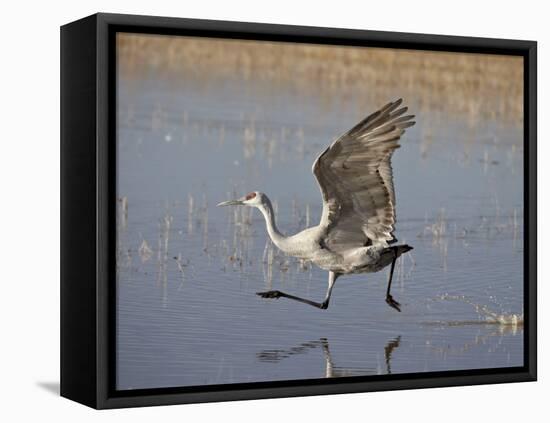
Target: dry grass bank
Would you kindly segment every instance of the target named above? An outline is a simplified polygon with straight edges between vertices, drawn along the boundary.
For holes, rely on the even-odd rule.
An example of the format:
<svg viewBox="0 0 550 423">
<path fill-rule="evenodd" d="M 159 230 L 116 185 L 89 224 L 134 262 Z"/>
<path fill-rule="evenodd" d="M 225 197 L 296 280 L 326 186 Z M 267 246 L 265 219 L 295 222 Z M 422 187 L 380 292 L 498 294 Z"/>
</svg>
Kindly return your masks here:
<svg viewBox="0 0 550 423">
<path fill-rule="evenodd" d="M 367 101 L 383 103 L 397 96 L 407 97 L 407 102 L 421 110 L 439 110 L 445 113 L 465 114 L 474 121 L 491 118 L 518 124 L 522 123 L 523 107 L 523 58 L 495 55 L 465 54 L 389 49 L 350 47 L 195 38 L 124 34 L 119 36 L 119 69 L 125 76 L 138 78 L 151 73 L 167 79 L 190 78 L 200 83 L 236 78 L 252 82 L 266 82 L 278 89 L 301 90 L 305 93 L 315 92 L 323 96 L 332 96 L 335 92 L 344 97 L 357 90 L 369 97 Z"/>
</svg>

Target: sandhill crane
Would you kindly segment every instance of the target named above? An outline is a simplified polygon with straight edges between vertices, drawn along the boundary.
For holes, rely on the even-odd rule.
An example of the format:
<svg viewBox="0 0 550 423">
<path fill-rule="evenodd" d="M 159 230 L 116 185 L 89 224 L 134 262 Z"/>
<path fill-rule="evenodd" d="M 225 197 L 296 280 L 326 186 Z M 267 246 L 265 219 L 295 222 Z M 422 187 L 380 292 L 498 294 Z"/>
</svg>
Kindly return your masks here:
<svg viewBox="0 0 550 423">
<path fill-rule="evenodd" d="M 222 202 L 218 206 L 240 205 L 255 207 L 264 215 L 269 236 L 274 244 L 287 255 L 310 261 L 329 272 L 327 292 L 324 301 L 320 303 L 275 290 L 256 293 L 264 298 L 277 298 L 284 297 L 305 303 L 321 309 L 327 309 L 335 282 L 340 275 L 376 272 L 391 264 L 386 293 L 386 303 L 400 312 L 402 307 L 390 294 L 391 285 L 395 263 L 399 256 L 413 248 L 408 245 L 390 245 L 397 241 L 393 234 L 396 218 L 396 206 L 391 159 L 393 153 L 399 146 L 398 142 L 405 129 L 415 124 L 413 115 L 405 115 L 407 107 L 398 108 L 403 103 L 400 99 L 386 105 L 360 122 L 336 140 L 318 156 L 313 165 L 312 170 L 320 187 L 323 201 L 322 217 L 319 226 L 308 228 L 292 236 L 284 236 L 277 227 L 271 202 L 265 193 L 254 191 L 239 199 Z"/>
</svg>

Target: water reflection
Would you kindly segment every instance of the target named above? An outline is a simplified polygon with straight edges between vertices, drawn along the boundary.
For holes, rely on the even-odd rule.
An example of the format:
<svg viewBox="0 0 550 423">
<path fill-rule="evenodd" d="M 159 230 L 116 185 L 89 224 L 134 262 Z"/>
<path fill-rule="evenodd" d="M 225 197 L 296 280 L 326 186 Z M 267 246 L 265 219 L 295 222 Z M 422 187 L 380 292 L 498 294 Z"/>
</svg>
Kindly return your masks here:
<svg viewBox="0 0 550 423">
<path fill-rule="evenodd" d="M 392 354 L 395 349 L 399 347 L 401 339 L 401 335 L 398 336 L 398 337 L 394 339 L 389 341 L 386 345 L 384 349 L 385 358 L 386 366 L 386 372 L 387 374 L 391 374 L 391 360 Z"/>
<path fill-rule="evenodd" d="M 257 353 L 257 358 L 260 362 L 267 363 L 278 363 L 293 356 L 304 354 L 320 349 L 323 351 L 322 360 L 319 356 L 320 366 L 325 367 L 324 376 L 326 378 L 345 377 L 354 376 L 380 374 L 379 370 L 375 368 L 351 366 L 339 366 L 335 364 L 334 360 L 329 347 L 329 342 L 327 338 L 321 338 L 318 340 L 308 341 L 287 349 L 268 349 Z M 393 351 L 399 347 L 401 340 L 401 335 L 389 340 L 384 348 L 384 353 L 386 369 L 381 373 L 391 374 L 391 362 Z"/>
<path fill-rule="evenodd" d="M 324 337 L 315 340 L 304 342 L 292 347 L 281 349 L 264 349 L 256 354 L 257 362 L 269 365 L 279 365 L 288 360 L 305 355 L 309 355 L 308 366 L 318 367 L 317 377 L 330 378 L 369 375 L 392 374 L 394 363 L 398 368 L 397 373 L 402 373 L 402 369 L 408 367 L 410 361 L 414 362 L 418 357 L 413 337 L 403 348 L 402 343 L 402 335 L 398 335 L 387 340 L 383 348 L 384 363 L 383 368 L 379 360 L 376 366 L 372 356 L 377 354 L 375 350 L 365 350 L 363 358 L 348 358 L 349 364 L 342 363 L 342 359 L 346 354 L 341 351 L 335 356 L 332 351 L 329 340 Z M 428 357 L 432 357 L 435 363 L 440 363 L 432 370 L 437 370 L 443 363 L 463 359 L 472 354 L 485 350 L 487 354 L 511 354 L 510 345 L 510 340 L 517 336 L 523 337 L 523 325 L 503 324 L 497 322 L 491 323 L 479 321 L 455 322 L 425 322 L 421 324 L 430 330 L 431 335 L 427 337 L 424 347 Z M 399 355 L 399 360 L 395 363 L 394 354 L 397 350 L 402 351 Z M 466 327 L 477 328 L 472 334 L 468 335 L 470 330 L 463 331 Z M 284 372 L 286 368 L 294 368 L 291 362 L 286 367 L 279 370 Z"/>
</svg>

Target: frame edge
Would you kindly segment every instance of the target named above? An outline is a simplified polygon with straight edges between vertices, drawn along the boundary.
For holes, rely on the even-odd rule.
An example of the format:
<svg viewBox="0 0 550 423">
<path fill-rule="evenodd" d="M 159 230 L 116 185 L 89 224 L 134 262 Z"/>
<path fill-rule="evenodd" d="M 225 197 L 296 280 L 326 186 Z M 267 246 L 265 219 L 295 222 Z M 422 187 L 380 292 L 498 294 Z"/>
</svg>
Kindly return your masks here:
<svg viewBox="0 0 550 423">
<path fill-rule="evenodd" d="M 536 254 L 531 254 L 536 251 L 536 42 L 525 41 L 357 30 L 291 26 L 287 25 L 261 24 L 110 14 L 92 15 L 96 22 L 97 61 L 96 66 L 97 134 L 97 199 L 97 245 L 95 249 L 97 256 L 97 340 L 96 395 L 94 404 L 85 404 L 98 408 L 112 408 L 255 399 L 393 390 L 530 381 L 537 380 L 536 357 Z M 528 258 L 529 274 L 528 311 L 529 327 L 528 333 L 529 350 L 525 357 L 526 365 L 522 372 L 474 376 L 451 376 L 444 379 L 425 376 L 414 379 L 348 383 L 329 385 L 242 389 L 187 393 L 142 395 L 132 396 L 131 392 L 124 396 L 111 396 L 107 378 L 112 377 L 112 370 L 109 366 L 109 341 L 108 334 L 109 258 L 106 252 L 109 248 L 108 221 L 109 194 L 107 160 L 109 156 L 109 136 L 111 123 L 106 109 L 111 105 L 113 87 L 109 85 L 109 62 L 112 58 L 109 51 L 110 27 L 145 25 L 155 30 L 184 28 L 195 30 L 215 30 L 233 32 L 240 34 L 286 34 L 295 33 L 299 36 L 324 37 L 344 43 L 356 36 L 365 42 L 378 42 L 388 35 L 393 42 L 404 37 L 420 37 L 426 45 L 438 42 L 447 51 L 454 51 L 463 44 L 467 51 L 483 46 L 487 49 L 506 49 L 525 56 L 528 72 L 525 89 L 529 93 L 528 118 L 525 123 L 529 131 L 525 141 L 530 143 L 528 154 L 525 159 L 529 166 L 529 223 L 529 244 L 531 253 Z"/>
<path fill-rule="evenodd" d="M 60 217 L 61 234 L 60 333 L 60 395 L 91 407 L 96 407 L 96 345 L 97 341 L 96 274 L 96 149 L 95 145 L 96 129 L 96 16 L 93 15 L 60 27 L 61 70 L 60 93 L 61 100 L 60 119 L 61 157 L 61 192 Z"/>
</svg>

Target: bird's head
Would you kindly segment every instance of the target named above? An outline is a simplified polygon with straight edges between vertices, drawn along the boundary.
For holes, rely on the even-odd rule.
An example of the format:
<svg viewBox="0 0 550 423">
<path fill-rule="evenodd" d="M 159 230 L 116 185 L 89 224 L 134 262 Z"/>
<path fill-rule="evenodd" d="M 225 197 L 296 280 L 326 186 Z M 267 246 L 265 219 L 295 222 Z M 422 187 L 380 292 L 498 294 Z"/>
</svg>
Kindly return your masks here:
<svg viewBox="0 0 550 423">
<path fill-rule="evenodd" d="M 267 198 L 262 192 L 254 191 L 249 193 L 245 196 L 235 200 L 231 200 L 222 202 L 216 205 L 219 207 L 220 206 L 241 205 L 254 207 L 258 207 L 265 203 Z"/>
</svg>

